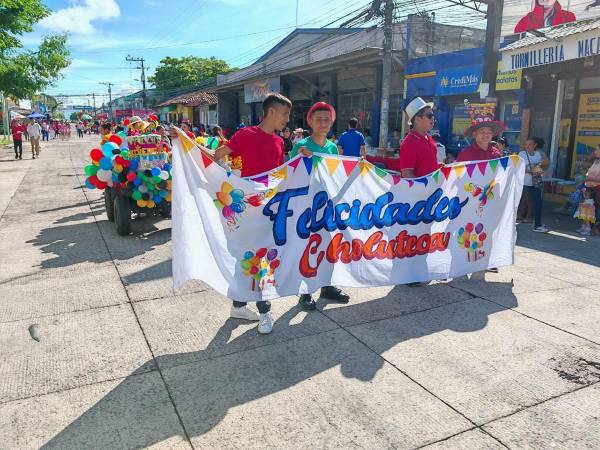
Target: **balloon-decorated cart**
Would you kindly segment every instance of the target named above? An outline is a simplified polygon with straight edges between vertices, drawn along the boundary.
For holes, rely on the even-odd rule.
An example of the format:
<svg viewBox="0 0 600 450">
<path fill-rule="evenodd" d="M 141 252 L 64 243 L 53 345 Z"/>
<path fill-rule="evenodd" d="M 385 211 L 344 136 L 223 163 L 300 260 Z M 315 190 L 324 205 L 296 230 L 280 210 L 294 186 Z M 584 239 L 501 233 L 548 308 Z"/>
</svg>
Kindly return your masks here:
<svg viewBox="0 0 600 450">
<path fill-rule="evenodd" d="M 106 211 L 109 221 L 115 222 L 119 236 L 130 234 L 132 213 L 170 217 L 171 197 L 171 157 L 169 144 L 161 140 L 161 135 L 136 133 L 134 128 L 127 136 L 125 132 L 104 137 L 105 143 L 89 152 L 92 162 L 85 167 L 86 178 L 85 184 L 88 189 L 103 189 Z"/>
</svg>

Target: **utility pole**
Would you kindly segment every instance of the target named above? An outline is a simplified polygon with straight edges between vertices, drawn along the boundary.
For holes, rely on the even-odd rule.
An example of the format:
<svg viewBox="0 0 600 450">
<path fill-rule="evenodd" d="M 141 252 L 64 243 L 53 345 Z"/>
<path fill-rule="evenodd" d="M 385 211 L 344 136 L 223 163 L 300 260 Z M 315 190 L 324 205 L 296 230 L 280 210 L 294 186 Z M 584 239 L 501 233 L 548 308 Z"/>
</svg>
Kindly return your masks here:
<svg viewBox="0 0 600 450">
<path fill-rule="evenodd" d="M 140 62 L 140 66 L 136 68 L 141 70 L 141 80 L 143 88 L 142 97 L 142 102 L 143 108 L 146 108 L 146 87 L 145 68 L 144 64 L 145 60 L 144 58 L 134 58 L 129 55 L 126 57 L 126 61 L 131 62 Z"/>
<path fill-rule="evenodd" d="M 108 86 L 109 104 L 108 103 L 109 109 L 109 116 L 112 122 L 113 118 L 112 102 L 111 89 L 112 85 L 114 85 L 113 83 L 109 82 L 101 82 L 100 84 L 106 85 Z"/>
<path fill-rule="evenodd" d="M 383 64 L 382 86 L 381 99 L 381 111 L 379 133 L 379 143 L 378 147 L 384 149 L 387 145 L 388 126 L 389 112 L 389 102 L 391 82 L 392 57 L 393 39 L 393 24 L 394 0 L 385 0 L 384 21 Z"/>
<path fill-rule="evenodd" d="M 96 108 L 95 93 L 92 93 L 93 103 L 93 114 L 95 117 L 96 113 Z"/>
</svg>

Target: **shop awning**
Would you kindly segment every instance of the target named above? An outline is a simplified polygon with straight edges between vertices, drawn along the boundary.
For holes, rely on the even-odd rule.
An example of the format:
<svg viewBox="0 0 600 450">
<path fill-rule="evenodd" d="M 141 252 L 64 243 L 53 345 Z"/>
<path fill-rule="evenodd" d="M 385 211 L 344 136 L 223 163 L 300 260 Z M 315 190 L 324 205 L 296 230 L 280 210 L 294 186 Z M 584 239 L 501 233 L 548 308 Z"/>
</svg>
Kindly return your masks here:
<svg viewBox="0 0 600 450">
<path fill-rule="evenodd" d="M 209 106 L 214 105 L 218 103 L 217 95 L 212 92 L 206 91 L 196 91 L 189 93 L 183 94 L 166 101 L 158 105 L 160 107 L 167 107 L 171 105 L 175 105 L 180 104 L 184 105 L 188 107 Z"/>
<path fill-rule="evenodd" d="M 532 35 L 519 40 L 501 49 L 503 70 L 510 70 L 523 69 L 562 62 L 575 59 L 600 55 L 600 18 L 593 18 L 554 27 L 544 31 L 543 35 Z"/>
</svg>

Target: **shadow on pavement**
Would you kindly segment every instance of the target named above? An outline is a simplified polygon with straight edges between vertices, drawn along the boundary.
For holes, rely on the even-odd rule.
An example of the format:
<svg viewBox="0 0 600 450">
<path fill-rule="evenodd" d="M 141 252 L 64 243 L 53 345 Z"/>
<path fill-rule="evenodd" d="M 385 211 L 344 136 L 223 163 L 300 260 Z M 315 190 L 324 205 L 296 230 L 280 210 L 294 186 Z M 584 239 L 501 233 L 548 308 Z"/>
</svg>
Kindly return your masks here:
<svg viewBox="0 0 600 450">
<path fill-rule="evenodd" d="M 471 332 L 485 328 L 490 314 L 509 309 L 492 303 L 482 308 L 474 308 L 469 315 L 451 315 L 440 321 L 426 321 L 425 325 L 412 327 L 401 338 L 384 335 L 376 347 L 377 354 L 364 348 L 362 344 L 340 327 L 331 331 L 263 347 L 244 349 L 243 340 L 258 332 L 253 328 L 231 341 L 232 332 L 240 325 L 237 320 L 227 319 L 206 348 L 196 352 L 162 355 L 157 358 L 160 367 L 172 367 L 163 373 L 189 437 L 202 436 L 222 421 L 230 409 L 287 389 L 337 366 L 344 377 L 369 382 L 385 364 L 379 354 L 402 342 L 447 330 Z M 85 448 L 99 442 L 111 449 L 147 447 L 181 433 L 180 424 L 165 426 L 164 418 L 174 413 L 171 403 L 163 402 L 158 407 L 148 408 L 143 407 L 147 389 L 136 384 L 137 375 L 154 368 L 154 362 L 150 360 L 129 376 L 97 403 L 42 447 L 46 449 Z M 277 319 L 273 334 L 285 327 L 302 327 L 303 323 L 290 323 L 301 310 L 296 306 Z M 369 309 L 377 310 L 380 302 L 389 302 L 389 295 L 366 303 L 346 306 L 347 310 L 360 309 L 360 314 L 369 314 Z M 510 283 L 493 283 L 495 291 L 501 291 L 517 305 Z M 172 366 L 175 361 L 195 361 L 195 363 Z M 99 435 L 102 430 L 109 430 L 113 436 Z M 237 349 L 224 356 L 232 346 Z M 243 428 L 235 431 L 243 434 Z"/>
</svg>

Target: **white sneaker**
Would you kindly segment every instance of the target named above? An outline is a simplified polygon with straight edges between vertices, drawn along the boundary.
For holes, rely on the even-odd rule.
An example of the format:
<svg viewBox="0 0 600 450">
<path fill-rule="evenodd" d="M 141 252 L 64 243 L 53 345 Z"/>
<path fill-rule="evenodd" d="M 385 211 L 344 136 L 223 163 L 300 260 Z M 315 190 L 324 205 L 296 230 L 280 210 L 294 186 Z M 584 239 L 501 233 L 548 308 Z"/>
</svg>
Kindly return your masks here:
<svg viewBox="0 0 600 450">
<path fill-rule="evenodd" d="M 261 334 L 267 334 L 271 333 L 273 326 L 273 317 L 271 312 L 266 312 L 268 313 L 260 314 L 260 315 L 258 327 L 258 332 Z"/>
<path fill-rule="evenodd" d="M 258 313 L 254 311 L 247 306 L 240 307 L 236 307 L 232 305 L 230 315 L 231 318 L 241 319 L 245 320 L 254 321 L 258 321 L 259 317 Z"/>
<path fill-rule="evenodd" d="M 550 230 L 544 225 L 542 225 L 538 227 L 534 227 L 533 230 L 534 232 L 545 233 L 546 233 Z"/>
</svg>

